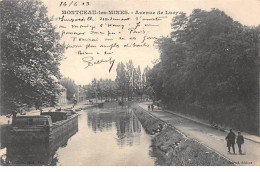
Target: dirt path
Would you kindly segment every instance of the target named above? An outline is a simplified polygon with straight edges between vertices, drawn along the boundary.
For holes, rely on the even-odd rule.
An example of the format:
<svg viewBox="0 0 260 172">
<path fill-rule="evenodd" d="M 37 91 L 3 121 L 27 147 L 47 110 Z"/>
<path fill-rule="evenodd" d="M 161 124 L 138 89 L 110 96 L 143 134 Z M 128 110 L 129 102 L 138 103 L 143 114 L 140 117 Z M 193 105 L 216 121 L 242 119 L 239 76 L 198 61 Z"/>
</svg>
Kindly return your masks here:
<svg viewBox="0 0 260 172">
<path fill-rule="evenodd" d="M 245 147 L 241 147 L 247 150 L 241 150 L 245 152 L 246 153 L 242 155 L 238 154 L 238 148 L 235 144 L 236 154 L 229 154 L 227 151 L 226 143 L 225 139 L 226 133 L 215 129 L 192 121 L 187 119 L 182 118 L 176 115 L 159 110 L 155 109 L 151 114 L 157 117 L 166 122 L 171 124 L 186 135 L 187 136 L 191 138 L 195 139 L 205 145 L 213 149 L 217 152 L 223 155 L 234 162 L 238 165 L 260 165 L 260 144 L 249 140 L 245 140 Z M 142 103 L 138 105 L 145 110 L 147 110 L 147 104 L 143 103 Z"/>
</svg>

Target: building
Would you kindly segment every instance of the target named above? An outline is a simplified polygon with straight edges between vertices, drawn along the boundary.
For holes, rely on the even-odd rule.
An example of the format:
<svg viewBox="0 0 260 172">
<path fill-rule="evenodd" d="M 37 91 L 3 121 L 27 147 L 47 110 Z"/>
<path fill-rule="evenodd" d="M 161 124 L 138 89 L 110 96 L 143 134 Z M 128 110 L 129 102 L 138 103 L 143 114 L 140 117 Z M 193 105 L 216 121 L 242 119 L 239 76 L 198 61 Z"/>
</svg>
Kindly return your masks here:
<svg viewBox="0 0 260 172">
<path fill-rule="evenodd" d="M 64 105 L 68 104 L 67 95 L 67 89 L 65 87 L 61 86 L 61 90 L 62 89 L 64 90 L 61 92 L 61 96 L 60 94 L 58 100 L 59 105 Z"/>
<path fill-rule="evenodd" d="M 80 86 L 79 84 L 78 89 L 78 102 L 81 102 L 87 100 L 87 96 L 85 91 L 84 86 Z"/>
</svg>

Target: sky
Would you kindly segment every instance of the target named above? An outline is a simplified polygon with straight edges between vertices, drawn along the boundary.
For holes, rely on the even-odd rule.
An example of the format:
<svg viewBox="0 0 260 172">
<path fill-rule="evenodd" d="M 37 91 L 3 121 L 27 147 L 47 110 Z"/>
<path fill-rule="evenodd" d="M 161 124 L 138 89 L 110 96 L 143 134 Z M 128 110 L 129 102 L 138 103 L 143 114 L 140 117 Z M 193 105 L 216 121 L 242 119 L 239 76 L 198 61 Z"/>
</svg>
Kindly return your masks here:
<svg viewBox="0 0 260 172">
<path fill-rule="evenodd" d="M 245 25 L 252 26 L 256 26 L 260 24 L 260 0 L 107 0 L 100 1 L 102 0 L 66 0 L 68 4 L 78 2 L 77 6 L 63 7 L 65 6 L 60 7 L 60 3 L 66 1 L 54 0 L 42 0 L 47 7 L 49 16 L 53 16 L 54 18 L 61 17 L 61 10 L 95 10 L 99 11 L 118 10 L 128 10 L 129 12 L 144 11 L 180 11 L 190 14 L 193 9 L 199 8 L 208 11 L 213 8 L 217 8 L 223 11 L 235 20 Z M 68 77 L 74 80 L 79 85 L 88 84 L 94 78 L 106 78 L 115 79 L 116 75 L 116 65 L 120 62 L 128 62 L 131 58 L 135 66 L 140 65 L 142 71 L 147 66 L 152 67 L 154 60 L 159 58 L 160 56 L 158 49 L 153 45 L 154 39 L 148 41 L 151 46 L 142 48 L 123 48 L 113 49 L 111 57 L 115 58 L 115 62 L 110 72 L 108 71 L 111 65 L 110 63 L 104 63 L 86 68 L 86 63 L 82 62 L 82 57 L 75 53 L 77 49 L 67 49 L 64 54 L 65 59 L 61 63 L 60 67 L 61 73 L 64 77 Z M 143 38 L 144 35 L 153 36 L 157 38 L 169 36 L 171 29 L 170 23 L 173 15 L 167 15 L 167 17 L 158 22 L 153 23 L 159 26 L 155 27 L 144 27 L 144 22 L 139 28 L 145 32 L 145 35 L 140 34 L 136 36 L 138 40 Z M 98 27 L 102 22 L 97 20 L 101 17 L 130 17 L 131 21 L 127 23 L 127 27 L 135 26 L 136 22 L 136 16 L 140 19 L 145 17 L 149 18 L 154 17 L 159 17 L 156 15 L 141 15 L 132 14 L 128 15 L 94 15 L 94 21 L 86 22 L 86 24 Z M 70 33 L 74 30 L 78 32 L 82 31 L 86 32 L 83 38 L 98 38 L 97 45 L 109 42 L 104 40 L 108 36 L 100 35 L 94 36 L 89 34 L 91 30 L 83 29 L 70 29 L 71 23 L 54 20 L 53 25 L 57 26 L 57 29 L 61 34 L 64 29 L 58 28 L 61 24 L 65 26 Z M 123 37 L 130 38 L 131 34 L 126 30 L 129 28 L 118 29 Z M 70 45 L 75 44 L 70 37 L 66 35 L 62 37 L 62 41 Z M 112 43 L 124 44 L 130 41 L 122 41 L 118 40 L 118 36 L 114 36 Z M 87 49 L 88 53 L 90 51 L 103 53 L 103 49 L 96 47 L 98 48 Z M 109 58 L 109 56 L 96 55 L 94 60 L 99 60 Z M 84 16 L 78 15 L 65 15 L 65 17 L 79 18 Z M 99 31 L 107 31 L 110 29 L 99 28 Z M 75 42 L 85 47 L 86 43 Z M 86 4 L 86 2 L 89 2 L 89 6 L 82 6 L 82 4 Z M 121 24 L 125 22 L 113 22 L 116 24 Z M 79 22 L 75 22 L 72 24 L 82 24 Z M 116 27 L 111 30 L 113 31 L 117 31 Z"/>
</svg>

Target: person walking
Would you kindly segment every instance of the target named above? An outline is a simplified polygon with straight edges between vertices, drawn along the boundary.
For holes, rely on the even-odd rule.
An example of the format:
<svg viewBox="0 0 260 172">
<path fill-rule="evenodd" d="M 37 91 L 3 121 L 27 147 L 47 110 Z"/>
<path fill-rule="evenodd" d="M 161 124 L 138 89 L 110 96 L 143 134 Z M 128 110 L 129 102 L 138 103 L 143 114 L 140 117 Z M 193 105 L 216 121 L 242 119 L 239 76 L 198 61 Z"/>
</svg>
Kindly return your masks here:
<svg viewBox="0 0 260 172">
<path fill-rule="evenodd" d="M 241 146 L 244 142 L 244 138 L 239 130 L 238 135 L 236 140 L 238 147 L 240 155 L 241 153 L 242 155 L 242 151 Z"/>
<path fill-rule="evenodd" d="M 148 111 L 150 111 L 150 105 L 148 105 Z"/>
<path fill-rule="evenodd" d="M 73 109 L 77 103 L 77 101 L 78 100 L 74 99 L 73 104 Z"/>
<path fill-rule="evenodd" d="M 232 129 L 230 129 L 230 131 L 226 137 L 227 138 L 225 138 L 227 142 L 228 151 L 230 154 L 230 147 L 232 147 L 234 155 L 235 153 L 235 147 L 234 147 L 236 135 L 233 133 Z"/>
<path fill-rule="evenodd" d="M 151 106 L 152 112 L 154 108 L 154 107 L 153 103 Z"/>
</svg>

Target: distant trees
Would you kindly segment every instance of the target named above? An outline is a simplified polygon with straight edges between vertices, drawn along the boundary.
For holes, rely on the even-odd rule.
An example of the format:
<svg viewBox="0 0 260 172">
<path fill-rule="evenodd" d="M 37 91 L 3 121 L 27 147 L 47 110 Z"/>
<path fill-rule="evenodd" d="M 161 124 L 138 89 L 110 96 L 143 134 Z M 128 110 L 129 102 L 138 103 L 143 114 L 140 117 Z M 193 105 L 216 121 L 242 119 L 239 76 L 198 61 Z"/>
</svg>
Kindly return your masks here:
<svg viewBox="0 0 260 172">
<path fill-rule="evenodd" d="M 148 87 L 150 86 L 149 78 L 150 70 L 151 70 L 148 66 L 144 68 L 141 79 L 141 84 L 142 94 L 149 94 L 146 92 Z"/>
<path fill-rule="evenodd" d="M 125 96 L 128 89 L 127 84 L 129 84 L 128 80 L 127 79 L 126 73 L 125 66 L 121 61 L 120 64 L 119 62 L 116 69 L 117 75 L 115 81 L 118 87 L 119 93 L 121 96 L 122 100 L 124 99 L 124 95 Z"/>
<path fill-rule="evenodd" d="M 196 8 L 189 17 L 185 13 L 181 13 L 177 16 L 173 18 L 171 26 L 172 26 L 171 38 L 161 38 L 156 42 L 160 51 L 160 62 L 154 66 L 150 73 L 149 80 L 154 91 L 157 99 L 161 99 L 167 104 L 175 109 L 183 110 L 191 112 L 197 112 L 197 115 L 220 124 L 225 124 L 238 129 L 256 131 L 257 125 L 255 121 L 258 121 L 257 111 L 258 99 L 258 70 L 259 58 L 258 60 L 259 29 L 251 27 L 244 26 L 239 23 L 234 21 L 223 12 L 217 9 L 213 9 L 208 12 Z"/>
<path fill-rule="evenodd" d="M 127 95 L 129 100 L 129 96 L 131 96 L 132 99 L 134 91 L 133 89 L 134 81 L 134 70 L 135 70 L 132 60 L 129 60 L 128 64 L 127 62 L 126 65 L 126 75 Z"/>
<path fill-rule="evenodd" d="M 57 102 L 57 96 L 61 91 L 58 85 L 58 81 L 60 77 L 60 72 L 58 67 L 65 47 L 58 42 L 60 38 L 51 23 L 51 19 L 47 15 L 47 10 L 41 1 L 33 0 L 26 0 L 12 1 L 4 0 L 0 2 L 1 34 L 1 102 L 2 110 L 5 112 L 9 112 L 18 108 L 23 105 L 39 107 L 44 104 L 53 105 Z"/>
<path fill-rule="evenodd" d="M 133 76 L 133 89 L 134 95 L 138 97 L 139 95 L 140 97 L 142 93 L 141 90 L 142 92 L 141 87 L 142 89 L 141 82 L 141 75 L 142 77 L 141 72 L 139 64 L 138 67 L 134 69 Z"/>
<path fill-rule="evenodd" d="M 85 88 L 86 95 L 88 99 L 100 99 L 101 101 L 107 99 L 115 99 L 117 96 L 117 88 L 115 82 L 110 79 L 101 79 L 97 80 L 95 77 L 88 86 L 87 84 L 84 88 Z"/>
<path fill-rule="evenodd" d="M 119 94 L 121 95 L 121 99 L 128 98 L 128 100 L 131 96 L 131 98 L 141 96 L 145 94 L 147 94 L 147 89 L 149 86 L 148 76 L 150 69 L 149 67 L 146 67 L 142 75 L 141 70 L 139 64 L 136 69 L 134 66 L 132 60 L 130 60 L 128 61 L 125 66 L 121 61 L 117 66 L 117 70 L 116 83 L 119 90 Z"/>
<path fill-rule="evenodd" d="M 93 99 L 94 98 L 102 100 L 107 99 L 119 99 L 123 101 L 126 99 L 130 100 L 134 97 L 140 97 L 143 95 L 150 95 L 151 92 L 148 90 L 151 89 L 150 84 L 148 80 L 148 75 L 150 71 L 150 68 L 148 67 L 145 68 L 143 73 L 141 73 L 141 71 L 140 66 L 134 67 L 132 60 L 128 60 L 130 61 L 125 64 L 121 62 L 119 63 L 118 64 L 116 70 L 117 73 L 116 78 L 114 81 L 110 79 L 102 79 L 102 78 L 98 80 L 95 78 L 92 80 L 90 84 L 83 87 L 85 90 L 86 95 L 89 99 Z"/>
<path fill-rule="evenodd" d="M 67 92 L 67 99 L 71 101 L 73 100 L 78 92 L 78 87 L 73 80 L 67 77 L 64 77 L 66 78 L 62 78 L 60 81 L 60 84 L 66 88 Z"/>
</svg>

